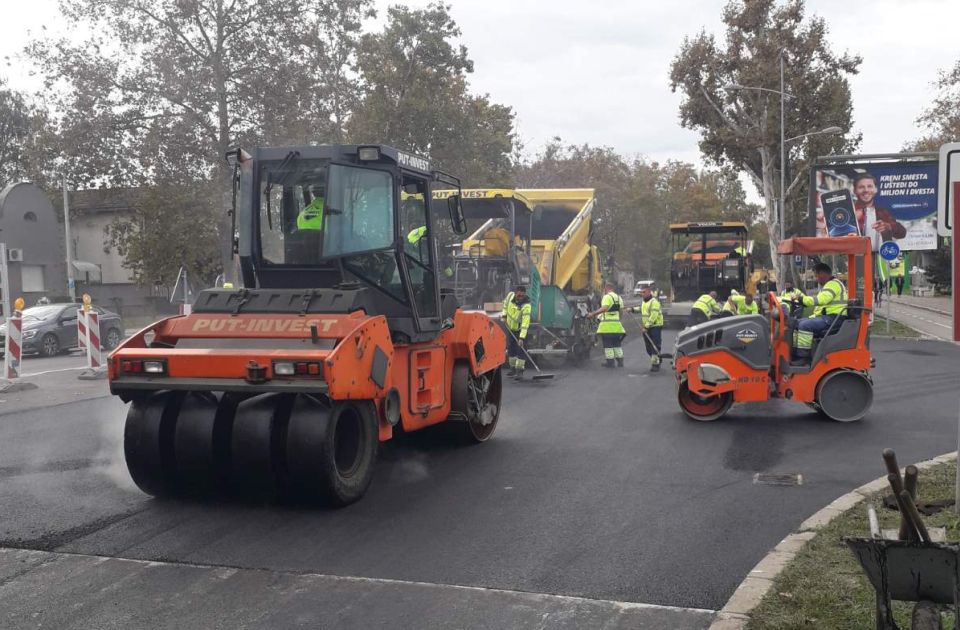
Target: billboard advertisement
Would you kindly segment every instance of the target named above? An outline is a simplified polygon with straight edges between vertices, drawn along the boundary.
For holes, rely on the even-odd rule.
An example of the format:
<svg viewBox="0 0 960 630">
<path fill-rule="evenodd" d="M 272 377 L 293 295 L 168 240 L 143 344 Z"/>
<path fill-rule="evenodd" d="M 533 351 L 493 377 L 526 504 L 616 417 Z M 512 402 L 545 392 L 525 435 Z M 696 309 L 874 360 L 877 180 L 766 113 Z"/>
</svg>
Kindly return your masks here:
<svg viewBox="0 0 960 630">
<path fill-rule="evenodd" d="M 936 216 L 937 212 L 938 164 L 936 160 L 913 160 L 860 162 L 853 158 L 835 163 L 819 163 L 812 166 L 810 210 L 815 236 L 863 235 L 872 239 L 874 251 L 878 251 L 884 242 L 894 241 L 902 251 L 932 250 L 937 248 Z"/>
</svg>

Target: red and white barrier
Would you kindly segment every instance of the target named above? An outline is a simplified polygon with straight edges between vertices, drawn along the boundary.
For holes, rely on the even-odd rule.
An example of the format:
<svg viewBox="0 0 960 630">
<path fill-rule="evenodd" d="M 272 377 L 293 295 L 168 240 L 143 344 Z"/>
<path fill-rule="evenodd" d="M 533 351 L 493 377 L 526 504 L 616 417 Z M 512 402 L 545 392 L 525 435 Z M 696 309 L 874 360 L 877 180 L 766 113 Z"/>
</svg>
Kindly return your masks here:
<svg viewBox="0 0 960 630">
<path fill-rule="evenodd" d="M 87 335 L 86 312 L 83 308 L 79 308 L 77 312 L 78 347 L 82 352 L 86 353 L 87 339 Z"/>
<path fill-rule="evenodd" d="M 86 313 L 86 319 L 87 341 L 86 345 L 87 351 L 87 367 L 91 369 L 97 369 L 101 367 L 102 363 L 99 317 L 95 310 L 91 310 Z"/>
<path fill-rule="evenodd" d="M 15 379 L 20 377 L 21 373 L 22 339 L 22 315 L 19 310 L 15 310 L 7 321 L 7 330 L 5 338 L 4 357 L 4 374 L 7 379 Z"/>
</svg>

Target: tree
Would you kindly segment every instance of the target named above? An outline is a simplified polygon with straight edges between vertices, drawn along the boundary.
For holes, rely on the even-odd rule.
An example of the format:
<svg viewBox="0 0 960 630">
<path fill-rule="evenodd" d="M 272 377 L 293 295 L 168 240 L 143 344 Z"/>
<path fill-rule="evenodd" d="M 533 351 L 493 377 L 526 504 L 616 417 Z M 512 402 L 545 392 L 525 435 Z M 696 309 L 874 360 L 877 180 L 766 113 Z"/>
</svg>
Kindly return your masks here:
<svg viewBox="0 0 960 630">
<path fill-rule="evenodd" d="M 395 5 L 388 9 L 387 22 L 382 31 L 365 35 L 361 42 L 357 65 L 363 81 L 360 104 L 348 124 L 349 138 L 358 143 L 387 143 L 432 159 L 436 166 L 458 176 L 469 186 L 503 186 L 509 184 L 512 172 L 511 156 L 514 148 L 513 113 L 509 107 L 492 103 L 487 96 L 470 95 L 466 76 L 474 70 L 465 47 L 454 42 L 461 32 L 450 15 L 448 5 L 437 3 L 420 10 Z"/>
<path fill-rule="evenodd" d="M 162 284 L 166 286 L 173 286 L 181 267 L 185 268 L 192 283 L 210 285 L 221 269 L 217 246 L 218 232 L 215 225 L 208 220 L 212 208 L 217 206 L 217 194 L 206 182 L 185 180 L 163 175 L 156 185 L 139 189 L 130 200 L 131 211 L 118 216 L 106 229 L 105 248 L 114 248 L 124 260 L 133 280 L 139 285 Z"/>
<path fill-rule="evenodd" d="M 952 289 L 952 273 L 953 269 L 950 242 L 950 238 L 946 237 L 942 238 L 938 248 L 932 252 L 930 262 L 925 269 L 925 277 L 939 292 L 949 294 Z"/>
<path fill-rule="evenodd" d="M 861 58 L 845 53 L 839 56 L 831 50 L 826 38 L 827 24 L 821 17 L 804 18 L 804 0 L 740 0 L 728 2 L 722 13 L 727 35 L 723 44 L 705 32 L 685 40 L 671 67 L 671 88 L 683 94 L 680 115 L 683 126 L 701 132 L 700 149 L 707 159 L 747 173 L 764 199 L 764 214 L 772 259 L 780 266 L 775 251 L 780 238 L 777 205 L 780 178 L 779 61 L 782 53 L 786 65 L 784 90 L 792 95 L 785 113 L 786 139 L 837 126 L 849 134 L 852 124 L 852 106 L 848 77 L 857 73 Z M 795 193 L 807 177 L 803 167 L 814 155 L 853 150 L 860 138 L 814 134 L 790 144 L 787 159 L 795 176 L 786 185 L 787 196 Z M 756 89 L 725 89 L 731 86 L 743 86 Z"/>
<path fill-rule="evenodd" d="M 0 188 L 9 183 L 24 179 L 36 179 L 35 161 L 31 159 L 36 146 L 36 139 L 43 130 L 46 118 L 43 111 L 31 104 L 25 95 L 10 88 L 4 79 L 0 76 Z"/>
<path fill-rule="evenodd" d="M 960 140 L 960 59 L 952 69 L 940 72 L 934 86 L 938 92 L 931 106 L 927 108 L 917 120 L 918 125 L 925 129 L 925 136 L 907 146 L 912 151 L 938 151 L 941 145 L 946 143 Z"/>
<path fill-rule="evenodd" d="M 61 0 L 63 14 L 91 37 L 77 44 L 64 39 L 35 41 L 27 50 L 43 70 L 54 110 L 64 112 L 57 125 L 62 149 L 73 180 L 82 186 L 94 183 L 134 186 L 155 185 L 159 171 L 169 170 L 190 173 L 189 182 L 206 180 L 221 192 L 220 203 L 202 204 L 209 212 L 204 219 L 217 228 L 221 266 L 231 270 L 230 221 L 223 209 L 229 190 L 229 173 L 222 156 L 227 149 L 239 143 L 282 141 L 312 142 L 340 138 L 339 127 L 351 103 L 352 57 L 362 19 L 370 14 L 370 0 L 71 0 Z M 178 217 L 172 203 L 162 207 L 171 213 L 166 224 Z"/>
</svg>

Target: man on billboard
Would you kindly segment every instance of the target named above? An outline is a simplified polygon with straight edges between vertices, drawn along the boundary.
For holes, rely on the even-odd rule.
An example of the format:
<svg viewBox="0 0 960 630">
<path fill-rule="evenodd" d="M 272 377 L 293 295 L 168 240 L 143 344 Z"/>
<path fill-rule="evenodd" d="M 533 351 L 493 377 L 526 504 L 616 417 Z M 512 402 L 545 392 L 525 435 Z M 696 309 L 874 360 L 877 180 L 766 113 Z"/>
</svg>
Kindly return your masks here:
<svg viewBox="0 0 960 630">
<path fill-rule="evenodd" d="M 907 232 L 905 227 L 895 219 L 889 209 L 877 207 L 875 201 L 878 190 L 876 178 L 868 172 L 864 172 L 857 175 L 854 180 L 854 194 L 856 198 L 854 207 L 861 235 L 869 237 L 876 242 L 876 234 L 884 241 L 904 238 Z"/>
</svg>

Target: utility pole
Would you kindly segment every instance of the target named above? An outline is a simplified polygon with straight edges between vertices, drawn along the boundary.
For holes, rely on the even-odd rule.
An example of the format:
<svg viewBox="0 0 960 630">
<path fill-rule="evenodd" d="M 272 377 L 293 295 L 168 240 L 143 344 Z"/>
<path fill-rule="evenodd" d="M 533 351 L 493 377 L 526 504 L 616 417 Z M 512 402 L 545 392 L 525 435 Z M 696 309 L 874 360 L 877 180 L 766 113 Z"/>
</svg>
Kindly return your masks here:
<svg viewBox="0 0 960 630">
<path fill-rule="evenodd" d="M 9 281 L 7 248 L 5 243 L 0 242 L 0 291 L 2 291 L 2 300 L 3 318 L 5 322 L 10 317 L 11 313 L 10 288 Z M 10 335 L 5 335 L 5 344 Z M 4 353 L 8 349 L 4 346 Z M 2 377 L 7 376 L 3 373 Z"/>
<path fill-rule="evenodd" d="M 66 247 L 65 247 L 67 271 L 68 285 L 69 294 L 72 302 L 76 302 L 76 290 L 73 263 L 72 243 L 70 227 L 70 218 L 68 192 L 66 175 L 62 178 L 63 198 L 65 239 Z"/>
</svg>

